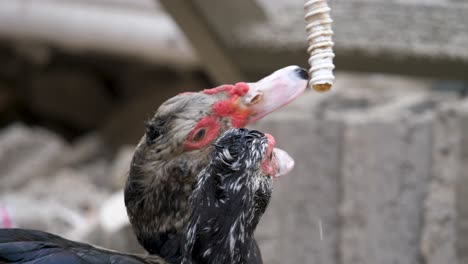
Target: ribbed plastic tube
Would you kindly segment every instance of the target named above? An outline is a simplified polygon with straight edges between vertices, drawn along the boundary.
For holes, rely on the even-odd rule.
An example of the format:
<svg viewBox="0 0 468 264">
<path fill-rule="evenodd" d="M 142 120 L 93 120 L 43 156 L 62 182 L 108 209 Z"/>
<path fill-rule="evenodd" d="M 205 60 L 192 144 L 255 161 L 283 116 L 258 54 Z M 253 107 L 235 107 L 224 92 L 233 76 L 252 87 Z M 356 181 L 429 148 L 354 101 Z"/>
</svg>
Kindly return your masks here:
<svg viewBox="0 0 468 264">
<path fill-rule="evenodd" d="M 333 31 L 331 25 L 333 21 L 330 16 L 330 8 L 328 5 L 327 0 L 309 0 L 305 2 L 304 8 L 306 12 L 305 19 L 307 24 L 306 27 L 308 46 L 308 52 L 310 56 L 308 61 L 311 67 L 309 71 L 310 79 L 310 85 L 314 90 L 322 92 L 327 91 L 332 87 L 334 79 L 333 71 L 335 67 L 333 63 L 334 54 L 333 49 L 334 43 L 332 40 Z"/>
</svg>

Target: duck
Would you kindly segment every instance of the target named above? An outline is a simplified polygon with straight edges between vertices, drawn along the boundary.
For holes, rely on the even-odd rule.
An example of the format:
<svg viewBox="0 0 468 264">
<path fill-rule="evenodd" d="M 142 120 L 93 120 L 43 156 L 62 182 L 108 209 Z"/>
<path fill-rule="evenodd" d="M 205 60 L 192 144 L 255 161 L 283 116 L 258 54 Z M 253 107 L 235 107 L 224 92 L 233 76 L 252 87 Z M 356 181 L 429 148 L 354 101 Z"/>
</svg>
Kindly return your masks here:
<svg viewBox="0 0 468 264">
<path fill-rule="evenodd" d="M 253 233 L 268 205 L 271 196 L 273 179 L 285 174 L 291 170 L 294 162 L 286 152 L 275 148 L 274 138 L 259 131 L 243 129 L 232 129 L 223 133 L 209 153 L 210 161 L 197 175 L 194 190 L 189 199 L 189 216 L 182 240 L 182 254 L 176 263 L 190 264 L 203 263 L 258 263 L 255 255 L 257 250 L 253 237 Z M 60 263 L 81 264 L 85 263 L 108 264 L 114 263 L 155 264 L 169 263 L 159 256 L 127 254 L 100 248 L 87 244 L 73 241 L 42 231 L 23 229 L 0 229 L 0 263 L 33 263 L 56 264 Z"/>
<path fill-rule="evenodd" d="M 146 124 L 146 132 L 138 143 L 131 162 L 128 176 L 124 190 L 124 200 L 129 220 L 138 241 L 148 253 L 158 255 L 171 262 L 177 262 L 182 250 L 183 231 L 189 218 L 189 199 L 195 187 L 195 180 L 200 171 L 209 163 L 212 144 L 223 133 L 232 128 L 241 128 L 253 123 L 294 100 L 306 89 L 308 81 L 308 72 L 297 66 L 289 66 L 278 70 L 256 82 L 250 83 L 241 82 L 231 85 L 222 85 L 214 88 L 192 93 L 183 93 L 169 99 L 160 106 L 154 115 Z M 261 255 L 257 246 L 258 262 L 261 262 Z"/>
<path fill-rule="evenodd" d="M 253 238 L 254 232 L 271 199 L 273 180 L 289 172 L 294 167 L 294 161 L 287 153 L 274 147 L 276 142 L 272 136 L 255 130 L 241 129 L 231 129 L 224 133 L 214 144 L 215 149 L 210 156 L 209 165 L 201 171 L 197 178 L 195 187 L 189 202 L 191 209 L 189 219 L 184 231 L 183 258 L 181 263 L 185 264 L 206 263 L 262 263 L 256 255 L 258 251 L 256 243 Z"/>
</svg>

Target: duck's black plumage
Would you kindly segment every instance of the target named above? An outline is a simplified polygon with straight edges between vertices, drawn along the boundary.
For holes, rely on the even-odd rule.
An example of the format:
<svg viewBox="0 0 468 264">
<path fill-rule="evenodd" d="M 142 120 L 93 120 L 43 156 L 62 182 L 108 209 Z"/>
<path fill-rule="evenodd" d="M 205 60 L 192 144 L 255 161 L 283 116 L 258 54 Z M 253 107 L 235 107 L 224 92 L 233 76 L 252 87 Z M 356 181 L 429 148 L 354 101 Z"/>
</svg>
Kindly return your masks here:
<svg viewBox="0 0 468 264">
<path fill-rule="evenodd" d="M 0 229 L 0 263 L 22 263 L 27 264 L 31 263 L 56 264 L 81 264 L 96 263 L 109 264 L 126 263 L 137 264 L 150 263 L 154 264 L 159 263 L 165 263 L 165 261 L 155 256 L 141 256 L 121 253 L 94 247 L 88 244 L 71 241 L 55 235 L 41 231 L 24 229 Z"/>
<path fill-rule="evenodd" d="M 273 179 L 261 167 L 262 162 L 268 162 L 266 155 L 269 146 L 268 140 L 263 133 L 256 131 L 250 131 L 246 129 L 235 129 L 225 132 L 215 144 L 216 149 L 213 153 L 210 164 L 199 174 L 195 189 L 190 200 L 191 213 L 185 230 L 184 255 L 184 263 L 262 263 L 261 258 L 257 255 L 259 251 L 253 237 L 254 231 L 269 202 L 272 189 L 271 184 Z"/>
<path fill-rule="evenodd" d="M 175 240 L 174 249 L 166 248 L 182 253 L 176 254 L 166 261 L 173 263 L 193 264 L 198 263 L 262 263 L 258 255 L 259 250 L 253 238 L 253 233 L 268 204 L 271 194 L 271 176 L 263 169 L 262 165 L 271 163 L 272 157 L 266 157 L 267 153 L 271 152 L 272 145 L 263 133 L 244 129 L 233 129 L 224 133 L 214 145 L 210 163 L 198 175 L 195 189 L 190 199 L 190 214 L 187 225 L 184 231 L 184 236 Z M 112 264 L 117 263 L 165 263 L 163 259 L 152 255 L 145 256 L 126 254 L 94 247 L 87 244 L 71 241 L 45 232 L 23 229 L 0 229 L 0 263 L 37 263 L 50 264 L 69 263 L 73 264 L 90 263 Z"/>
</svg>

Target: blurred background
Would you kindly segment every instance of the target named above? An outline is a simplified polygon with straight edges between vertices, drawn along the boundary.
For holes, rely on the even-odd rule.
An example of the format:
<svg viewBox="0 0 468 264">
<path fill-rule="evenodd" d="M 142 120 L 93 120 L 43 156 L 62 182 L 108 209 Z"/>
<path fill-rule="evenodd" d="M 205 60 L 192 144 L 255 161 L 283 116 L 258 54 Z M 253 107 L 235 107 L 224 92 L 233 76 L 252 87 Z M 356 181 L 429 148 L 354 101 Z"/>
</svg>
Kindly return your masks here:
<svg viewBox="0 0 468 264">
<path fill-rule="evenodd" d="M 121 193 L 135 145 L 144 132 L 144 123 L 164 100 L 184 91 L 193 91 L 239 81 L 255 81 L 284 66 L 299 65 L 308 68 L 303 1 L 281 0 L 9 0 L 0 2 L 0 226 L 40 229 L 73 239 L 128 252 L 143 252 L 136 241 L 126 219 Z M 255 128 L 274 134 L 279 146 L 296 158 L 296 169 L 276 184 L 273 199 L 256 233 L 266 263 L 371 264 L 468 263 L 468 206 L 464 203 L 468 195 L 468 99 L 468 2 L 459 0 L 331 0 L 335 47 L 336 83 L 332 91 L 324 94 L 308 91 L 296 101 L 258 123 Z"/>
</svg>

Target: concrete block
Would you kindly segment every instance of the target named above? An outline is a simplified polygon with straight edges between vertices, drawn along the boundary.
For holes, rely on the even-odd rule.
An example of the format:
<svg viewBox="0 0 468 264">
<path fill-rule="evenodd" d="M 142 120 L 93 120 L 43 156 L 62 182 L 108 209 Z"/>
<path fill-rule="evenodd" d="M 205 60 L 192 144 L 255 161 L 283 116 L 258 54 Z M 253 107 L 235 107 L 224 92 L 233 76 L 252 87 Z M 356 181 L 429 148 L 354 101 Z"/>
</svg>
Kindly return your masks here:
<svg viewBox="0 0 468 264">
<path fill-rule="evenodd" d="M 468 263 L 468 204 L 465 202 L 468 201 L 468 100 L 465 100 L 461 106 L 458 109 L 461 121 L 461 129 L 460 133 L 461 137 L 460 150 L 460 173 L 456 183 L 457 193 L 457 230 L 456 232 L 458 237 L 457 242 L 457 255 L 459 259 L 459 263 Z"/>
<path fill-rule="evenodd" d="M 425 210 L 423 221 L 424 225 L 421 244 L 421 250 L 424 261 L 428 264 L 459 263 L 456 250 L 457 246 L 457 184 L 459 177 L 460 170 L 461 132 L 461 126 L 460 117 L 455 107 L 447 106 L 438 111 L 433 126 L 433 131 L 434 135 L 433 140 L 432 157 L 433 161 L 430 182 L 426 199 L 424 204 Z"/>
<path fill-rule="evenodd" d="M 432 134 L 431 126 L 432 118 L 430 113 L 431 105 L 425 96 L 414 95 L 409 97 L 402 97 L 360 113 L 356 112 L 349 115 L 343 115 L 343 119 L 346 124 L 344 136 L 341 172 L 342 193 L 340 211 L 342 227 L 339 251 L 342 263 L 351 264 L 379 263 L 384 264 L 420 264 L 420 248 L 421 224 L 423 212 L 423 204 L 430 172 L 431 158 L 430 154 Z M 423 108 L 427 104 L 427 109 Z"/>
<path fill-rule="evenodd" d="M 340 251 L 342 262 L 351 264 L 380 263 L 384 264 L 399 263 L 415 264 L 419 262 L 419 238 L 421 233 L 422 205 L 426 188 L 426 184 L 430 171 L 430 145 L 431 137 L 430 122 L 426 120 L 407 120 L 407 122 L 378 120 L 371 120 L 367 122 L 348 124 L 344 138 L 344 146 L 342 170 L 342 204 L 340 209 L 342 220 L 342 233 Z"/>
</svg>

